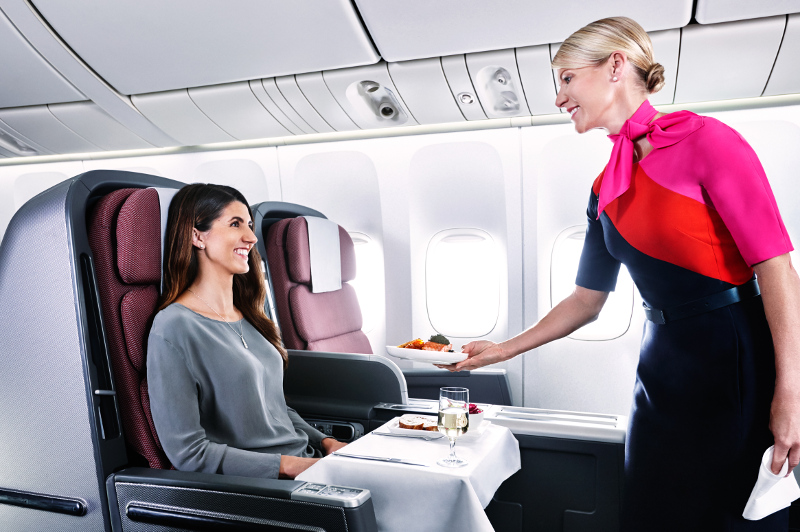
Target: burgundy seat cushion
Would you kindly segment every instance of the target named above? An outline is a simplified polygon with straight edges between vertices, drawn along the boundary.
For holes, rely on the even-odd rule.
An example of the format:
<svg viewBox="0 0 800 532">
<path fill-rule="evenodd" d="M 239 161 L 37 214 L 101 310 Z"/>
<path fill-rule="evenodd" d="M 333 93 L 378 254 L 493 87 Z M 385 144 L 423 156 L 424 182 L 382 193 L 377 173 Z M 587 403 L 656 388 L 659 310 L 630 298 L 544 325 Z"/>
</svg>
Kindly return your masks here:
<svg viewBox="0 0 800 532">
<path fill-rule="evenodd" d="M 88 230 L 97 280 L 107 343 L 113 370 L 117 400 L 119 404 L 126 441 L 133 450 L 145 458 L 152 468 L 168 469 L 172 466 L 160 446 L 153 426 L 146 381 L 145 350 L 147 338 L 147 324 L 156 311 L 157 286 L 160 281 L 160 210 L 157 192 L 152 189 L 120 189 L 107 195 L 97 202 L 88 218 Z"/>
<path fill-rule="evenodd" d="M 278 221 L 270 227 L 266 236 L 267 261 L 272 281 L 272 286 L 284 345 L 290 349 L 361 353 L 371 354 L 372 350 L 366 335 L 361 331 L 362 317 L 355 290 L 346 282 L 355 279 L 356 271 L 354 246 L 349 234 L 339 226 L 342 280 L 342 290 L 313 294 L 311 289 L 310 257 L 308 243 L 308 227 L 305 218 L 299 217 Z"/>
</svg>

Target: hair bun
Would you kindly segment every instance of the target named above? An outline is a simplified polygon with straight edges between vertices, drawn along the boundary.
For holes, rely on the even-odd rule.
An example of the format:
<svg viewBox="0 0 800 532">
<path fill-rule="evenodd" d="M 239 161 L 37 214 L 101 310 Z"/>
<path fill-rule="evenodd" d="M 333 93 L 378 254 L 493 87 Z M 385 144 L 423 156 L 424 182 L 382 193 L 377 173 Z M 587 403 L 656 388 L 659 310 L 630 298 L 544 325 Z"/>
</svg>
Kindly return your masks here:
<svg viewBox="0 0 800 532">
<path fill-rule="evenodd" d="M 654 62 L 649 67 L 645 73 L 645 84 L 648 91 L 651 94 L 659 91 L 665 85 L 665 79 L 664 75 L 665 69 L 660 63 Z"/>
</svg>

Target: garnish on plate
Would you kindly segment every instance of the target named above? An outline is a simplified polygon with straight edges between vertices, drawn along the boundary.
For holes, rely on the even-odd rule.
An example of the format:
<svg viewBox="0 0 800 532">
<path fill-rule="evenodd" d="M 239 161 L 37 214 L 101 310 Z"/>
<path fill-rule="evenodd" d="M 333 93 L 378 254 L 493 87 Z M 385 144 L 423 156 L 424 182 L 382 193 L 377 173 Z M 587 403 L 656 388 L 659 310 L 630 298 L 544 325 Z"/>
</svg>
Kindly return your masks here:
<svg viewBox="0 0 800 532">
<path fill-rule="evenodd" d="M 444 336 L 440 334 L 436 334 L 431 336 L 427 342 L 423 341 L 419 338 L 413 340 L 399 345 L 398 348 L 415 349 L 428 351 L 453 352 L 452 346 L 449 340 Z"/>
</svg>

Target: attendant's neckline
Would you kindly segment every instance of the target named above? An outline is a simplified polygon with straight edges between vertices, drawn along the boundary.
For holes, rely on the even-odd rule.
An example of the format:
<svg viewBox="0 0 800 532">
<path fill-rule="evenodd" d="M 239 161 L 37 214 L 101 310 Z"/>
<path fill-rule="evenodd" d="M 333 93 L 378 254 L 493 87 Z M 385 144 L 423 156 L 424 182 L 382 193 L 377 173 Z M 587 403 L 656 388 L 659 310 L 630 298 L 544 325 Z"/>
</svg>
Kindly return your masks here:
<svg viewBox="0 0 800 532">
<path fill-rule="evenodd" d="M 233 323 L 233 324 L 241 322 L 244 318 L 235 321 L 231 321 L 219 320 L 208 317 L 197 312 L 179 302 L 175 302 L 172 304 L 182 307 L 192 313 L 200 317 L 213 322 L 222 324 L 229 323 Z"/>
</svg>

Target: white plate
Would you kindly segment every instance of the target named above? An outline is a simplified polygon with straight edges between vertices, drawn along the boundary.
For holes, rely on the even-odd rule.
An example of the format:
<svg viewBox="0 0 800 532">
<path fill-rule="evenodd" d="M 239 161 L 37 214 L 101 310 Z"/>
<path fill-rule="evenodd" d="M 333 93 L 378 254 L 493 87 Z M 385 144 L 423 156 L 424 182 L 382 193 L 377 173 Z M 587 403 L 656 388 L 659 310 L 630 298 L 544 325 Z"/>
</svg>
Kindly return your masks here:
<svg viewBox="0 0 800 532">
<path fill-rule="evenodd" d="M 439 364 L 451 364 L 467 359 L 467 354 L 462 352 L 450 352 L 428 351 L 422 350 L 401 348 L 394 346 L 386 346 L 386 349 L 389 354 L 396 357 L 421 362 L 425 362 Z"/>
<path fill-rule="evenodd" d="M 419 436 L 426 435 L 435 438 L 437 435 L 444 436 L 437 431 L 428 431 L 416 429 L 405 429 L 399 427 L 399 416 L 390 421 L 386 428 L 389 432 L 394 433 L 408 435 Z M 459 437 L 456 441 L 470 441 L 479 438 L 489 424 L 489 421 L 484 420 L 477 428 L 470 427 L 467 433 Z M 420 417 L 432 419 L 434 421 L 438 420 L 436 416 L 427 416 L 421 415 Z"/>
</svg>

